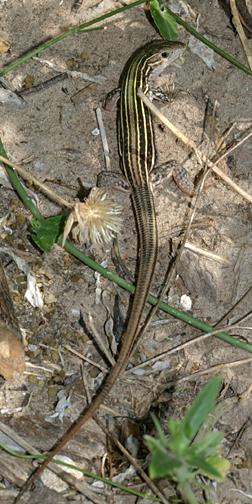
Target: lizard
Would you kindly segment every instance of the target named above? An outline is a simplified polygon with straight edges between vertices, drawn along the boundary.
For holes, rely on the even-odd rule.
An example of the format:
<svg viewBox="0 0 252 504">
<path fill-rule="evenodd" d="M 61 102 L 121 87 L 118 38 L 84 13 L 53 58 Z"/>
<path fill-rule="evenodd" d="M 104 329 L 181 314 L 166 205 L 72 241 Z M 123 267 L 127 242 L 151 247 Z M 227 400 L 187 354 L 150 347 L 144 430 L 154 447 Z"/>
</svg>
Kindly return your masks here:
<svg viewBox="0 0 252 504">
<path fill-rule="evenodd" d="M 135 216 L 138 239 L 138 272 L 134 294 L 127 326 L 122 336 L 120 348 L 116 362 L 105 379 L 99 391 L 90 404 L 84 408 L 77 419 L 49 452 L 47 458 L 35 470 L 27 480 L 21 489 L 15 501 L 16 504 L 24 493 L 29 489 L 32 483 L 40 477 L 44 470 L 52 460 L 83 426 L 90 419 L 95 415 L 99 407 L 103 404 L 116 381 L 126 368 L 139 332 L 144 309 L 151 285 L 157 259 L 158 245 L 157 227 L 154 201 L 150 178 L 150 174 L 155 165 L 156 151 L 155 147 L 153 126 L 151 113 L 138 96 L 139 88 L 146 94 L 149 88 L 149 78 L 151 71 L 155 68 L 161 70 L 174 61 L 184 52 L 185 46 L 179 42 L 160 40 L 155 40 L 146 44 L 135 52 L 126 63 L 120 79 L 120 94 L 117 121 L 118 149 L 122 171 L 130 187 L 131 200 Z"/>
</svg>

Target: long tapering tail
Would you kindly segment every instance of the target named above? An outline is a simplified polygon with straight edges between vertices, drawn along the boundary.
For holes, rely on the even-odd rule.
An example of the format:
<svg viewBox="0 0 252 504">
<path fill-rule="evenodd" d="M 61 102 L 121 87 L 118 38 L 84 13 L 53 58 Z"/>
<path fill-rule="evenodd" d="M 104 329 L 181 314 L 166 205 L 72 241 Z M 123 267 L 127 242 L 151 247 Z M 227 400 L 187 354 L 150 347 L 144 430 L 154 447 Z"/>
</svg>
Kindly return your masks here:
<svg viewBox="0 0 252 504">
<path fill-rule="evenodd" d="M 138 274 L 134 296 L 127 328 L 122 337 L 121 347 L 118 356 L 117 362 L 111 370 L 91 404 L 84 408 L 75 422 L 74 422 L 63 436 L 55 445 L 49 453 L 47 458 L 32 474 L 22 488 L 15 502 L 16 504 L 23 493 L 25 493 L 36 479 L 40 477 L 44 470 L 52 460 L 83 426 L 88 420 L 94 416 L 100 406 L 106 398 L 119 377 L 125 369 L 139 331 L 139 327 L 150 287 L 155 267 L 157 252 L 157 230 L 153 195 L 147 183 L 145 186 L 136 188 L 132 192 L 132 201 L 135 213 L 139 240 Z"/>
</svg>

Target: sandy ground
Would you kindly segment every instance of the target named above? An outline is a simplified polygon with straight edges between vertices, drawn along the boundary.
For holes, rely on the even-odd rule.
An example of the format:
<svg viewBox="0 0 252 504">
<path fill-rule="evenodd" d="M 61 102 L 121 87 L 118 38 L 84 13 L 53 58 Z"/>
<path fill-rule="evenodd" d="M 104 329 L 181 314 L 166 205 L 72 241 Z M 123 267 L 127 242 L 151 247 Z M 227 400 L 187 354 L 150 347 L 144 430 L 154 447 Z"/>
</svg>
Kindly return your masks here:
<svg viewBox="0 0 252 504">
<path fill-rule="evenodd" d="M 107 365 L 93 340 L 94 330 L 112 346 L 119 329 L 112 330 L 114 315 L 119 312 L 125 321 L 129 298 L 127 294 L 93 272 L 57 246 L 47 255 L 37 250 L 30 238 L 30 215 L 11 189 L 1 186 L 0 218 L 8 214 L 7 228 L 1 229 L 1 246 L 11 247 L 26 260 L 34 273 L 42 293 L 44 304 L 42 309 L 32 307 L 25 299 L 26 279 L 7 254 L 1 254 L 18 318 L 26 340 L 26 375 L 21 384 L 1 383 L 0 394 L 1 421 L 37 450 L 48 450 L 78 415 L 86 400 L 80 368 L 81 359 L 68 351 L 69 347 L 103 365 Z M 24 107 L 1 105 L 0 136 L 10 159 L 25 164 L 26 168 L 69 201 L 77 200 L 81 182 L 95 185 L 97 175 L 105 166 L 100 136 L 96 134 L 97 125 L 95 111 L 109 91 L 116 87 L 126 61 L 136 48 L 159 36 L 146 18 L 142 6 L 111 19 L 101 30 L 70 37 L 42 53 L 38 60 L 31 60 L 6 76 L 6 81 L 14 89 L 19 90 L 45 82 L 66 69 L 84 73 L 98 82 L 69 77 L 36 91 L 23 93 Z M 221 320 L 223 325 L 237 321 L 249 312 L 251 303 L 251 211 L 248 202 L 215 176 L 209 175 L 200 198 L 189 242 L 218 255 L 227 261 L 223 264 L 187 250 L 183 252 L 166 302 L 181 309 L 180 298 L 186 294 L 192 301 L 191 314 L 214 325 Z M 180 382 L 180 378 L 219 364 L 243 359 L 249 355 L 210 337 L 162 360 L 162 369 L 149 364 L 141 375 L 127 374 L 117 385 L 101 414 L 110 412 L 109 428 L 124 442 L 132 427 L 129 418 L 135 418 L 134 429 L 140 442 L 139 458 L 147 456 L 141 443 L 142 434 L 153 431 L 148 414 L 154 410 L 164 424 L 170 415 L 179 417 L 212 372 Z M 250 126 L 252 118 L 252 95 L 251 78 L 214 54 L 214 68 L 210 68 L 188 49 L 181 64 L 172 67 L 159 77 L 158 85 L 164 87 L 173 80 L 175 87 L 175 100 L 161 105 L 163 113 L 199 146 L 202 140 L 207 97 L 214 103 L 217 99 L 218 131 L 223 132 L 236 121 L 231 139 Z M 225 435 L 221 451 L 231 461 L 231 471 L 223 484 L 211 489 L 213 503 L 248 503 L 251 498 L 251 459 L 252 455 L 251 398 L 236 400 L 251 386 L 251 363 L 234 367 L 227 367 L 220 372 L 223 379 L 222 407 L 216 425 Z M 91 19 L 123 4 L 119 1 L 84 0 L 79 10 L 71 11 L 72 1 L 10 0 L 0 3 L 1 37 L 9 43 L 10 49 L 0 57 L 2 66 L 40 42 L 61 32 L 69 26 Z M 159 231 L 159 258 L 152 291 L 157 293 L 172 252 L 176 250 L 187 221 L 191 200 L 169 178 L 154 189 Z M 145 490 L 134 475 L 127 480 L 127 461 L 106 440 L 104 433 L 92 422 L 63 450 L 69 457 L 89 470 L 101 472 L 102 456 L 107 453 L 106 476 L 125 473 L 124 484 L 131 482 Z M 132 361 L 136 364 L 199 335 L 198 331 L 159 312 L 146 332 Z M 200 14 L 199 30 L 215 43 L 245 62 L 239 38 L 235 35 L 217 1 L 205 2 L 190 0 L 194 14 Z M 51 488 L 39 486 L 32 493 L 30 502 L 104 502 L 127 503 L 136 502 L 135 497 L 122 495 L 109 488 L 95 489 L 83 480 L 75 482 L 73 491 L 49 482 Z M 158 165 L 172 159 L 184 163 L 193 180 L 200 173 L 196 158 L 188 159 L 188 150 L 156 121 L 155 125 Z M 17 461 L 1 453 L 0 470 L 0 501 L 9 504 L 32 469 L 31 463 Z M 251 143 L 250 139 L 231 154 L 221 167 L 242 189 L 251 193 Z M 120 193 L 124 222 L 119 238 L 122 257 L 131 271 L 135 269 L 137 245 L 133 216 L 128 195 Z M 116 110 L 103 111 L 113 170 L 119 171 L 116 131 Z M 40 211 L 46 216 L 56 215 L 62 210 L 32 187 L 38 198 Z M 89 364 L 83 364 L 91 394 L 102 380 L 101 371 Z M 110 246 L 86 252 L 113 270 Z M 62 395 L 66 402 L 62 418 L 52 417 Z M 231 333 L 249 340 L 250 332 L 239 329 Z M 181 29 L 179 39 L 188 43 L 189 35 Z M 162 487 L 169 497 L 173 492 L 166 481 Z M 204 149 L 211 153 L 212 143 L 204 140 Z"/>
</svg>

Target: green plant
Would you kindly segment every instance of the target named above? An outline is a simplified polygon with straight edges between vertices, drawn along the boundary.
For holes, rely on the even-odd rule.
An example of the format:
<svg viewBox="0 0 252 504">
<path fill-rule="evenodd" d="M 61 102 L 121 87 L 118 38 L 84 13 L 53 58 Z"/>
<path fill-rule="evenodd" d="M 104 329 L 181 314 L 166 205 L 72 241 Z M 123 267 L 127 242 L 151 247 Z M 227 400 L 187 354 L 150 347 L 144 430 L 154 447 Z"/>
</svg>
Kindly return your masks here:
<svg viewBox="0 0 252 504">
<path fill-rule="evenodd" d="M 235 58 L 232 54 L 225 52 L 221 47 L 217 46 L 210 40 L 203 35 L 198 31 L 190 24 L 185 21 L 179 16 L 172 11 L 166 4 L 163 0 L 151 0 L 149 1 L 151 15 L 158 30 L 163 38 L 169 40 L 177 40 L 177 29 L 176 24 L 180 25 L 187 31 L 192 35 L 219 55 L 244 72 L 251 76 L 252 75 L 252 71 Z"/>
<path fill-rule="evenodd" d="M 48 253 L 54 242 L 62 246 L 63 226 L 65 217 L 62 215 L 45 219 L 31 199 L 16 173 L 6 162 L 4 166 L 11 183 L 24 205 L 31 213 L 33 217 L 31 224 L 31 235 L 33 240 L 42 251 Z M 82 252 L 69 241 L 67 239 L 64 245 L 65 250 L 90 268 L 99 273 L 105 278 L 116 283 L 119 286 L 131 293 L 134 293 L 134 286 L 121 277 L 107 269 Z M 170 315 L 190 325 L 195 328 L 203 331 L 207 333 L 213 332 L 213 327 L 209 324 L 185 312 L 163 302 L 161 302 L 159 308 Z M 213 336 L 231 345 L 242 349 L 252 354 L 252 345 L 240 339 L 234 337 L 228 334 L 223 331 L 219 331 Z M 8 161 L 6 152 L 0 137 L 0 154 Z M 148 302 L 153 305 L 157 304 L 157 299 L 150 295 L 148 298 Z"/>
<path fill-rule="evenodd" d="M 173 40 L 177 38 L 177 33 L 176 22 L 182 26 L 195 37 L 215 51 L 215 52 L 241 70 L 249 75 L 252 75 L 252 71 L 233 56 L 214 44 L 200 33 L 192 26 L 170 10 L 161 0 L 150 0 L 148 3 L 154 21 L 162 37 Z M 126 5 L 111 11 L 77 26 L 72 26 L 67 30 L 40 44 L 18 57 L 0 69 L 0 77 L 1 77 L 14 70 L 55 44 L 67 38 L 77 34 L 102 29 L 101 26 L 90 28 L 92 26 L 121 13 L 146 3 L 145 0 L 136 0 Z"/>
<path fill-rule="evenodd" d="M 219 445 L 224 435 L 219 432 L 209 432 L 199 440 L 197 439 L 202 425 L 210 412 L 214 409 L 219 392 L 221 383 L 221 378 L 215 377 L 203 387 L 184 416 L 181 420 L 169 419 L 168 424 L 169 436 L 165 434 L 157 418 L 153 416 L 153 420 L 158 433 L 158 439 L 150 436 L 145 436 L 146 443 L 151 453 L 151 461 L 149 467 L 150 478 L 155 478 L 166 477 L 176 483 L 178 492 L 185 503 L 192 504 L 198 503 L 193 490 L 198 486 L 197 476 L 201 475 L 220 482 L 224 479 L 230 465 L 227 459 L 223 458 L 219 453 Z"/>
</svg>

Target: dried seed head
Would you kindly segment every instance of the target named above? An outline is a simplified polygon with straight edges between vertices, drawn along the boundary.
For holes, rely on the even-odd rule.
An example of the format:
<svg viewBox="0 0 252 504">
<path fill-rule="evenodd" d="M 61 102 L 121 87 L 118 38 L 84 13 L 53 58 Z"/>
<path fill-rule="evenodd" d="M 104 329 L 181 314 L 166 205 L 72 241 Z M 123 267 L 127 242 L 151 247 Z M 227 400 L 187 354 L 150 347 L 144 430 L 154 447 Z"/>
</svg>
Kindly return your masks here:
<svg viewBox="0 0 252 504">
<path fill-rule="evenodd" d="M 77 221 L 77 225 L 73 233 L 74 237 L 79 240 L 80 243 L 89 243 L 92 245 L 107 243 L 113 239 L 120 230 L 122 225 L 121 212 L 122 214 L 122 208 L 111 199 L 103 189 L 97 188 L 93 188 L 84 203 L 77 203 L 67 220 L 64 231 L 63 244 L 69 234 L 74 223 Z"/>
</svg>

